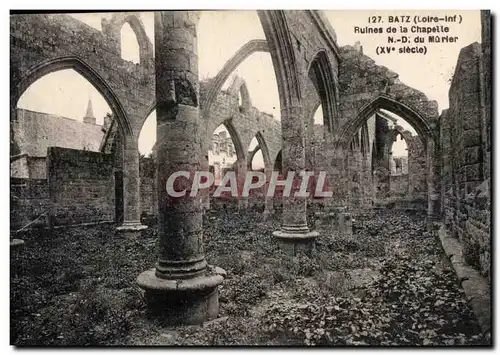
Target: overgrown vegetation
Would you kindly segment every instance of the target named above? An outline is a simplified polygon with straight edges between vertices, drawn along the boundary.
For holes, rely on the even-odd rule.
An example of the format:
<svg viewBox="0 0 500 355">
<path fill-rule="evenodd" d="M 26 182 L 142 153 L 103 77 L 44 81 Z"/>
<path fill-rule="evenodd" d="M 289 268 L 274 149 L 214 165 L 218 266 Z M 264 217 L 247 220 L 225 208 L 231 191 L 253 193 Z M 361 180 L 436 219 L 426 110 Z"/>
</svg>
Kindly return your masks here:
<svg viewBox="0 0 500 355">
<path fill-rule="evenodd" d="M 139 240 L 125 240 L 115 235 L 112 226 L 55 231 L 51 235 L 40 233 L 25 237 L 26 248 L 11 258 L 11 343 L 17 345 L 264 345 L 452 345 L 487 344 L 490 338 L 482 335 L 457 283 L 456 277 L 443 255 L 439 243 L 434 236 L 425 232 L 423 215 L 389 211 L 366 212 L 354 216 L 354 235 L 342 236 L 332 232 L 321 236 L 312 255 L 289 256 L 280 251 L 270 233 L 280 227 L 277 217 L 262 223 L 259 214 L 208 213 L 205 217 L 205 246 L 208 262 L 226 269 L 228 275 L 220 289 L 220 317 L 201 326 L 162 328 L 146 318 L 144 300 L 135 280 L 139 273 L 153 266 L 156 260 L 156 231 L 152 228 Z"/>
</svg>

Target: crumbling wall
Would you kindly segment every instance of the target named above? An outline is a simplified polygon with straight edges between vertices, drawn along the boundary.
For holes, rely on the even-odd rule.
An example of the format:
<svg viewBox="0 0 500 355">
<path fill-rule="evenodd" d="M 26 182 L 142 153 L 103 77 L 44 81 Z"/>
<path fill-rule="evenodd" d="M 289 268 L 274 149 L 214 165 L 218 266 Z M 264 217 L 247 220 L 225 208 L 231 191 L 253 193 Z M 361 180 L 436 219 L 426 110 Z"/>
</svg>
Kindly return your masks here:
<svg viewBox="0 0 500 355">
<path fill-rule="evenodd" d="M 399 75 L 385 67 L 376 64 L 373 59 L 363 54 L 362 47 L 344 46 L 340 50 L 343 59 L 340 64 L 339 72 L 340 104 L 339 108 L 342 126 L 354 120 L 362 108 L 382 95 L 392 99 L 393 103 L 388 101 L 385 107 L 380 107 L 388 110 L 396 114 L 401 115 L 398 103 L 408 106 L 420 115 L 425 122 L 417 122 L 414 117 L 401 117 L 411 124 L 416 125 L 415 130 L 422 128 L 426 125 L 431 127 L 439 117 L 437 102 L 429 100 L 424 93 L 406 85 L 399 80 Z"/>
<path fill-rule="evenodd" d="M 46 224 L 48 212 L 50 211 L 51 203 L 49 193 L 49 187 L 47 179 L 10 178 L 10 219 L 11 231 L 16 231 L 25 227 L 34 227 Z"/>
<path fill-rule="evenodd" d="M 49 147 L 47 158 L 47 178 L 43 179 L 23 178 L 11 178 L 11 229 L 30 228 L 101 222 L 113 222 L 115 214 L 114 195 L 114 186 L 112 156 L 109 154 L 56 147 Z"/>
<path fill-rule="evenodd" d="M 450 162 L 444 162 L 442 171 L 444 196 L 443 201 L 444 216 L 445 224 L 453 236 L 459 239 L 463 247 L 464 257 L 468 263 L 476 268 L 485 276 L 489 277 L 490 269 L 490 217 L 491 199 L 489 178 L 485 174 L 485 149 L 488 138 L 485 123 L 490 127 L 490 123 L 484 120 L 485 115 L 484 110 L 490 110 L 490 103 L 485 102 L 482 60 L 482 47 L 477 42 L 461 49 L 449 93 L 450 109 L 441 115 L 441 144 L 443 157 L 447 157 Z"/>
<path fill-rule="evenodd" d="M 408 197 L 413 200 L 426 200 L 427 194 L 427 184 L 428 172 L 426 151 L 420 136 L 407 136 L 406 140 L 408 151 L 408 173 L 409 177 L 408 182 Z"/>
<path fill-rule="evenodd" d="M 103 33 L 68 15 L 60 14 L 17 14 L 10 17 L 11 83 L 11 99 L 16 101 L 22 93 L 17 91 L 24 89 L 20 84 L 35 67 L 52 62 L 56 63 L 61 59 L 73 57 L 78 58 L 92 69 L 93 74 L 89 77 L 86 72 L 85 77 L 90 80 L 103 80 L 124 109 L 132 129 L 138 131 L 142 122 L 142 117 L 147 110 L 154 98 L 154 73 L 150 58 L 145 58 L 139 65 L 122 59 L 116 36 L 107 31 L 109 26 L 105 26 Z M 61 69 L 55 65 L 51 70 L 67 69 L 64 65 Z M 118 12 L 114 17 L 121 17 Z M 47 74 L 43 69 L 41 74 Z M 102 95 L 108 96 L 107 92 Z"/>
<path fill-rule="evenodd" d="M 47 170 L 50 199 L 52 203 L 51 216 L 51 223 L 56 226 L 61 225 L 85 223 L 90 222 L 114 221 L 114 193 L 112 156 L 107 154 L 54 147 L 49 147 L 47 158 Z"/>
<path fill-rule="evenodd" d="M 241 157 L 246 166 L 249 145 L 258 132 L 264 141 L 266 146 L 262 151 L 264 158 L 267 152 L 269 155 L 269 163 L 272 164 L 281 148 L 281 123 L 270 114 L 260 111 L 253 106 L 241 111 L 238 101 L 238 91 L 231 87 L 229 90 L 220 91 L 212 105 L 209 113 L 203 110 L 201 111 L 203 120 L 203 135 L 202 148 L 205 155 L 211 145 L 213 133 L 218 126 L 224 123 L 235 130 L 229 132 L 234 143 L 237 155 Z M 200 82 L 200 95 L 202 102 L 210 84 L 209 80 L 208 82 Z"/>
</svg>

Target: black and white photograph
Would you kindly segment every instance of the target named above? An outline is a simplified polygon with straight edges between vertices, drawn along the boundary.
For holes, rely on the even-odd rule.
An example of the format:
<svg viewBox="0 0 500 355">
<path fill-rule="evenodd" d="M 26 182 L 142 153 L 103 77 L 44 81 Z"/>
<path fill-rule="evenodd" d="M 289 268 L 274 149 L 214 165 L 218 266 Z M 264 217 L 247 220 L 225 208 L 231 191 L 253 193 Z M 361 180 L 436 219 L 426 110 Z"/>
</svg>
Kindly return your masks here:
<svg viewBox="0 0 500 355">
<path fill-rule="evenodd" d="M 331 3 L 328 9 L 282 9 L 26 10 L 10 9 L 9 20 L 10 191 L 10 229 L 9 270 L 9 344 L 11 349 L 57 347 L 279 347 L 376 348 L 385 347 L 464 348 L 493 346 L 493 307 L 492 178 L 493 12 L 488 9 L 467 10 L 337 9 Z"/>
</svg>

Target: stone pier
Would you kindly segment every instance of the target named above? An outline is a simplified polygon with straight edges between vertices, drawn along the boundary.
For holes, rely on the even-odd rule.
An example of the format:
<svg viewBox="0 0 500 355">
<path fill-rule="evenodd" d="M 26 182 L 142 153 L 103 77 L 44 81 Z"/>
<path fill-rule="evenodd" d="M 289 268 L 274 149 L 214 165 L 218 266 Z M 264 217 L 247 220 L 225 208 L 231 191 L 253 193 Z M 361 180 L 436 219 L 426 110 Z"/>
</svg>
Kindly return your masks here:
<svg viewBox="0 0 500 355">
<path fill-rule="evenodd" d="M 290 197 L 283 197 L 283 218 L 280 230 L 273 232 L 273 236 L 278 240 L 280 247 L 288 253 L 294 255 L 300 251 L 309 252 L 314 249 L 315 239 L 320 235 L 315 231 L 311 231 L 308 226 L 307 221 L 307 197 L 298 197 L 294 195 L 300 186 L 295 183 L 290 192 Z M 301 107 L 290 107 L 281 110 L 283 143 L 282 151 L 284 179 L 288 173 L 294 172 L 297 177 L 305 168 L 305 133 Z"/>
<path fill-rule="evenodd" d="M 265 171 L 266 179 L 266 183 L 264 189 L 264 203 L 263 220 L 267 220 L 274 212 L 274 205 L 273 201 L 274 197 L 273 196 L 269 197 L 267 196 L 268 194 L 269 182 L 271 177 L 272 171 L 272 169 L 266 166 Z"/>
<path fill-rule="evenodd" d="M 190 188 L 194 173 L 204 165 L 200 142 L 199 91 L 196 25 L 200 15 L 193 11 L 166 11 L 155 13 L 155 54 L 157 117 L 157 171 L 159 222 L 159 258 L 155 268 L 144 272 L 138 276 L 138 284 L 145 292 L 150 314 L 159 319 L 163 324 L 197 324 L 217 317 L 219 311 L 218 296 L 218 287 L 223 281 L 223 270 L 207 265 L 204 252 L 202 217 L 202 194 L 190 197 Z M 167 181 L 170 175 L 181 170 L 190 172 L 189 176 L 177 178 L 172 188 L 176 191 L 187 190 L 184 196 L 174 197 L 167 193 Z"/>
<path fill-rule="evenodd" d="M 147 226 L 141 224 L 140 216 L 141 212 L 140 201 L 140 186 L 139 163 L 139 155 L 136 142 L 130 136 L 125 142 L 123 153 L 124 174 L 123 179 L 124 212 L 123 217 L 123 223 L 117 227 L 117 232 L 127 238 L 133 238 L 139 236 L 142 230 L 147 229 Z"/>
<path fill-rule="evenodd" d="M 352 223 L 351 214 L 347 212 L 345 207 L 330 207 L 329 211 L 319 212 L 315 213 L 316 226 L 315 228 L 319 233 L 323 234 L 332 231 L 339 233 L 340 235 L 347 236 L 352 235 Z"/>
</svg>

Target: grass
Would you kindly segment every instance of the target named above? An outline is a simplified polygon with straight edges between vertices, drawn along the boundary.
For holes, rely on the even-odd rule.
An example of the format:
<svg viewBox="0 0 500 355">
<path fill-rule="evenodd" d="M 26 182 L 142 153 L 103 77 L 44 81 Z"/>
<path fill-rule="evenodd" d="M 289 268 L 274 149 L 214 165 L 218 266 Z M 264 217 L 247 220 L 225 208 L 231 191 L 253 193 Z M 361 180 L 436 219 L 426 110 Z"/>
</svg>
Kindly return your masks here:
<svg viewBox="0 0 500 355">
<path fill-rule="evenodd" d="M 411 279 L 415 287 L 420 287 L 423 281 L 411 275 L 426 272 L 431 281 L 450 291 L 438 296 L 457 305 L 453 310 L 456 319 L 471 326 L 460 337 L 451 326 L 438 326 L 430 321 L 433 329 L 446 329 L 447 339 L 432 338 L 432 342 L 463 342 L 470 344 L 482 341 L 464 298 L 456 286 L 455 276 L 442 261 L 442 252 L 434 237 L 425 233 L 423 217 L 381 211 L 363 213 L 355 216 L 355 234 L 349 237 L 330 232 L 322 236 L 313 255 L 289 256 L 280 251 L 271 233 L 280 227 L 277 217 L 262 222 L 259 214 L 209 213 L 204 217 L 205 232 L 204 236 L 207 261 L 223 268 L 229 273 L 220 289 L 220 318 L 200 326 L 187 326 L 170 329 L 161 327 L 145 317 L 146 306 L 135 280 L 137 275 L 155 264 L 157 255 L 156 229 L 150 228 L 139 240 L 126 240 L 116 235 L 112 226 L 104 226 L 33 233 L 25 237 L 26 248 L 11 257 L 11 344 L 22 346 L 44 345 L 55 346 L 117 345 L 278 345 L 313 343 L 339 344 L 329 341 L 326 335 L 330 331 L 318 321 L 332 307 L 339 307 L 353 313 L 360 306 L 348 300 L 361 298 L 366 312 L 376 314 L 380 310 L 393 305 L 386 288 L 392 281 L 383 279 L 383 268 L 393 270 L 392 280 Z M 394 324 L 389 332 L 386 323 L 370 327 L 372 334 L 390 334 L 380 338 L 370 338 L 370 344 L 406 344 L 396 333 Z M 290 312 L 302 319 L 296 326 L 295 335 L 272 326 L 286 323 Z M 412 264 L 432 260 L 433 269 L 415 269 Z M 347 335 L 337 334 L 336 339 L 346 339 L 360 332 L 345 330 Z M 302 303 L 316 311 L 304 316 Z M 427 307 L 423 300 L 416 300 L 415 307 Z"/>
</svg>

